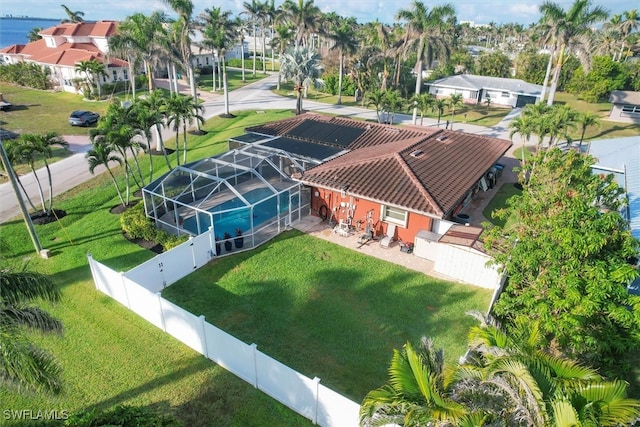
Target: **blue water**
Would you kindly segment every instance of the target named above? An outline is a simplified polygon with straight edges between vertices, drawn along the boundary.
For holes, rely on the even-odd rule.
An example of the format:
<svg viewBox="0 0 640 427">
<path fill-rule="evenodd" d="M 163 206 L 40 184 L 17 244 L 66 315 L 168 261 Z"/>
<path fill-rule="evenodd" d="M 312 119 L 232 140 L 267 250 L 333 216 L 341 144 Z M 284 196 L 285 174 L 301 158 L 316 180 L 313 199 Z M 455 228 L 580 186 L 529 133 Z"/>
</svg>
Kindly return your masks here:
<svg viewBox="0 0 640 427">
<path fill-rule="evenodd" d="M 235 230 L 240 228 L 245 235 L 251 233 L 251 208 L 246 206 L 239 198 L 235 198 L 213 207 L 208 211 L 213 213 L 214 233 L 221 240 L 226 232 L 235 238 Z M 273 194 L 269 189 L 256 189 L 242 195 L 251 203 L 257 203 L 253 208 L 253 226 L 255 227 L 272 219 L 278 215 L 277 202 L 277 197 L 264 198 Z M 185 229 L 197 235 L 207 231 L 211 225 L 210 214 L 198 212 L 196 216 L 186 219 L 182 225 Z M 289 194 L 286 192 L 279 195 L 280 201 L 280 213 L 289 211 Z M 300 201 L 296 200 L 293 205 L 298 206 Z"/>
<path fill-rule="evenodd" d="M 15 19 L 2 17 L 0 20 L 0 49 L 15 44 L 24 44 L 28 43 L 28 34 L 31 29 L 38 27 L 44 29 L 52 27 L 60 23 L 60 19 L 51 19 L 53 20 L 36 18 L 22 19 Z"/>
</svg>

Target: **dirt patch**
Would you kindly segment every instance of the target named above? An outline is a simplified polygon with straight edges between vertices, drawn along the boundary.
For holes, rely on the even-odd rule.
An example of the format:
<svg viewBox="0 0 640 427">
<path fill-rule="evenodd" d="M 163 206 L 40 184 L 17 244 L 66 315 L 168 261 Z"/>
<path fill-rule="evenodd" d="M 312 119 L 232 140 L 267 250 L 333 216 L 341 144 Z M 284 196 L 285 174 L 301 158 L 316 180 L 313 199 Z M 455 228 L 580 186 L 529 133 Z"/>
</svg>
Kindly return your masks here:
<svg viewBox="0 0 640 427">
<path fill-rule="evenodd" d="M 114 206 L 110 209 L 110 213 L 113 214 L 118 215 L 124 212 L 138 203 L 138 201 L 133 201 L 126 205 L 119 204 Z"/>
<path fill-rule="evenodd" d="M 38 225 L 42 225 L 50 223 L 62 218 L 67 215 L 66 211 L 54 209 L 49 213 L 42 212 L 31 214 L 30 217 L 33 223 Z"/>
<path fill-rule="evenodd" d="M 123 236 L 129 241 L 143 248 L 151 251 L 157 254 L 164 252 L 162 246 L 154 241 L 151 241 L 143 239 L 136 238 L 132 238 L 127 234 L 123 232 Z"/>
</svg>

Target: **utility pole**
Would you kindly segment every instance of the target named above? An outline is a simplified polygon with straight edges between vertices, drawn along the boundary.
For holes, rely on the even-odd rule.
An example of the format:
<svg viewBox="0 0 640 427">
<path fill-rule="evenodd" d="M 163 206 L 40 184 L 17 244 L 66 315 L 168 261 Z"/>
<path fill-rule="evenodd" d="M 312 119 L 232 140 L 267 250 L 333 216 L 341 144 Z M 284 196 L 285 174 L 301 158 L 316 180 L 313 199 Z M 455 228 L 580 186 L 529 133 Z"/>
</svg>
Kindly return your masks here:
<svg viewBox="0 0 640 427">
<path fill-rule="evenodd" d="M 0 157 L 3 165 L 9 177 L 13 189 L 18 201 L 23 217 L 36 251 L 40 256 L 49 257 L 44 255 L 46 252 L 48 255 L 48 250 L 44 252 L 24 202 L 17 184 L 17 180 L 12 166 L 9 161 L 3 142 L 0 137 Z"/>
</svg>

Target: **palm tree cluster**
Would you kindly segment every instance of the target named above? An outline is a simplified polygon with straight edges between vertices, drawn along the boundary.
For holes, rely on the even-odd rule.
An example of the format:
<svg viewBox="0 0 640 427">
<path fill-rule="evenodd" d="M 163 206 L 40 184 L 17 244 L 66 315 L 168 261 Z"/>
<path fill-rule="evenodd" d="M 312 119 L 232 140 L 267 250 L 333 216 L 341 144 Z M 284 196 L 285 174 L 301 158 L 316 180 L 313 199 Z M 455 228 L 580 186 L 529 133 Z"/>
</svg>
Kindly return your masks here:
<svg viewBox="0 0 640 427">
<path fill-rule="evenodd" d="M 187 128 L 195 122 L 203 123 L 205 119 L 199 114 L 204 108 L 191 97 L 173 93 L 166 98 L 161 90 L 155 90 L 147 98 L 135 100 L 130 106 L 123 106 L 117 101 L 110 104 L 104 117 L 101 118 L 96 128 L 89 131 L 92 144 L 86 155 L 91 174 L 99 166 L 104 166 L 111 178 L 123 206 L 129 206 L 132 179 L 137 188 L 142 188 L 146 183 L 137 158 L 141 151 L 146 151 L 150 161 L 149 181 L 153 180 L 153 153 L 161 153 L 164 157 L 168 167 L 172 167 L 160 133 L 163 126 L 171 126 L 176 136 L 176 164 L 180 165 L 180 151 L 178 147 L 181 130 L 183 138 L 182 162 L 187 163 L 187 149 L 186 138 Z M 123 195 L 111 166 L 114 163 L 124 166 L 125 190 Z M 154 129 L 157 133 L 157 145 L 154 151 L 150 148 Z"/>
<path fill-rule="evenodd" d="M 53 155 L 53 148 L 56 146 L 66 149 L 69 145 L 61 136 L 54 132 L 49 132 L 42 134 L 22 134 L 18 139 L 5 142 L 7 155 L 9 162 L 9 168 L 16 164 L 27 164 L 32 172 L 37 185 L 41 208 L 39 210 L 29 196 L 20 180 L 19 175 L 15 174 L 17 181 L 23 192 L 29 205 L 34 212 L 39 212 L 47 216 L 51 216 L 53 212 L 53 183 L 51 171 L 49 167 L 49 160 Z M 42 160 L 45 166 L 49 191 L 48 192 L 48 198 L 45 198 L 42 182 L 36 171 L 36 161 Z"/>
<path fill-rule="evenodd" d="M 360 423 L 365 426 L 386 425 L 481 426 L 507 425 L 512 426 L 574 426 L 579 425 L 616 426 L 633 422 L 640 414 L 640 401 L 627 397 L 627 385 L 624 381 L 603 379 L 595 370 L 569 359 L 554 355 L 542 349 L 543 343 L 542 336 L 536 324 L 521 322 L 509 336 L 497 322 L 478 313 L 472 313 L 481 322 L 469 332 L 469 351 L 458 364 L 446 367 L 442 350 L 436 350 L 432 341 L 424 338 L 417 349 L 408 342 L 402 350 L 395 350 L 389 369 L 389 384 L 368 393 L 361 406 Z"/>
</svg>

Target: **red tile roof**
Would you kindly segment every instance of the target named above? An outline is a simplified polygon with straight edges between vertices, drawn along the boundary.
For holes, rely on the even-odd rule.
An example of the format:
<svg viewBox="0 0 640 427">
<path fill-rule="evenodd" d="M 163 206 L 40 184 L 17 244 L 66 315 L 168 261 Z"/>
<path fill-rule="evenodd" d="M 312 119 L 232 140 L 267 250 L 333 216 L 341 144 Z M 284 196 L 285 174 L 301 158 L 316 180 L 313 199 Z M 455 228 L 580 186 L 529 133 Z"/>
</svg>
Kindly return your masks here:
<svg viewBox="0 0 640 427">
<path fill-rule="evenodd" d="M 65 42 L 54 48 L 48 47 L 44 38 L 24 45 L 15 45 L 2 49 L 0 53 L 4 53 L 21 55 L 25 60 L 48 65 L 60 65 L 74 67 L 78 62 L 96 59 L 108 66 L 127 67 L 127 62 L 116 58 L 111 58 L 107 62 L 105 54 L 101 52 L 97 46 L 90 42 L 82 43 L 73 43 Z M 101 21 L 94 23 L 61 24 L 39 32 L 44 35 L 79 36 L 95 36 L 100 37 L 113 35 L 116 27 L 115 21 Z"/>
<path fill-rule="evenodd" d="M 308 185 L 346 191 L 352 195 L 440 217 L 447 217 L 487 171 L 512 145 L 511 141 L 455 131 L 381 125 L 339 117 L 322 117 L 319 121 L 367 129 L 348 146 L 351 151 L 327 162 L 309 169 L 297 178 Z M 317 115 L 305 114 L 297 117 L 246 129 L 251 131 L 274 135 L 283 135 L 306 120 L 318 120 Z M 421 155 L 413 156 L 419 150 Z"/>
</svg>

